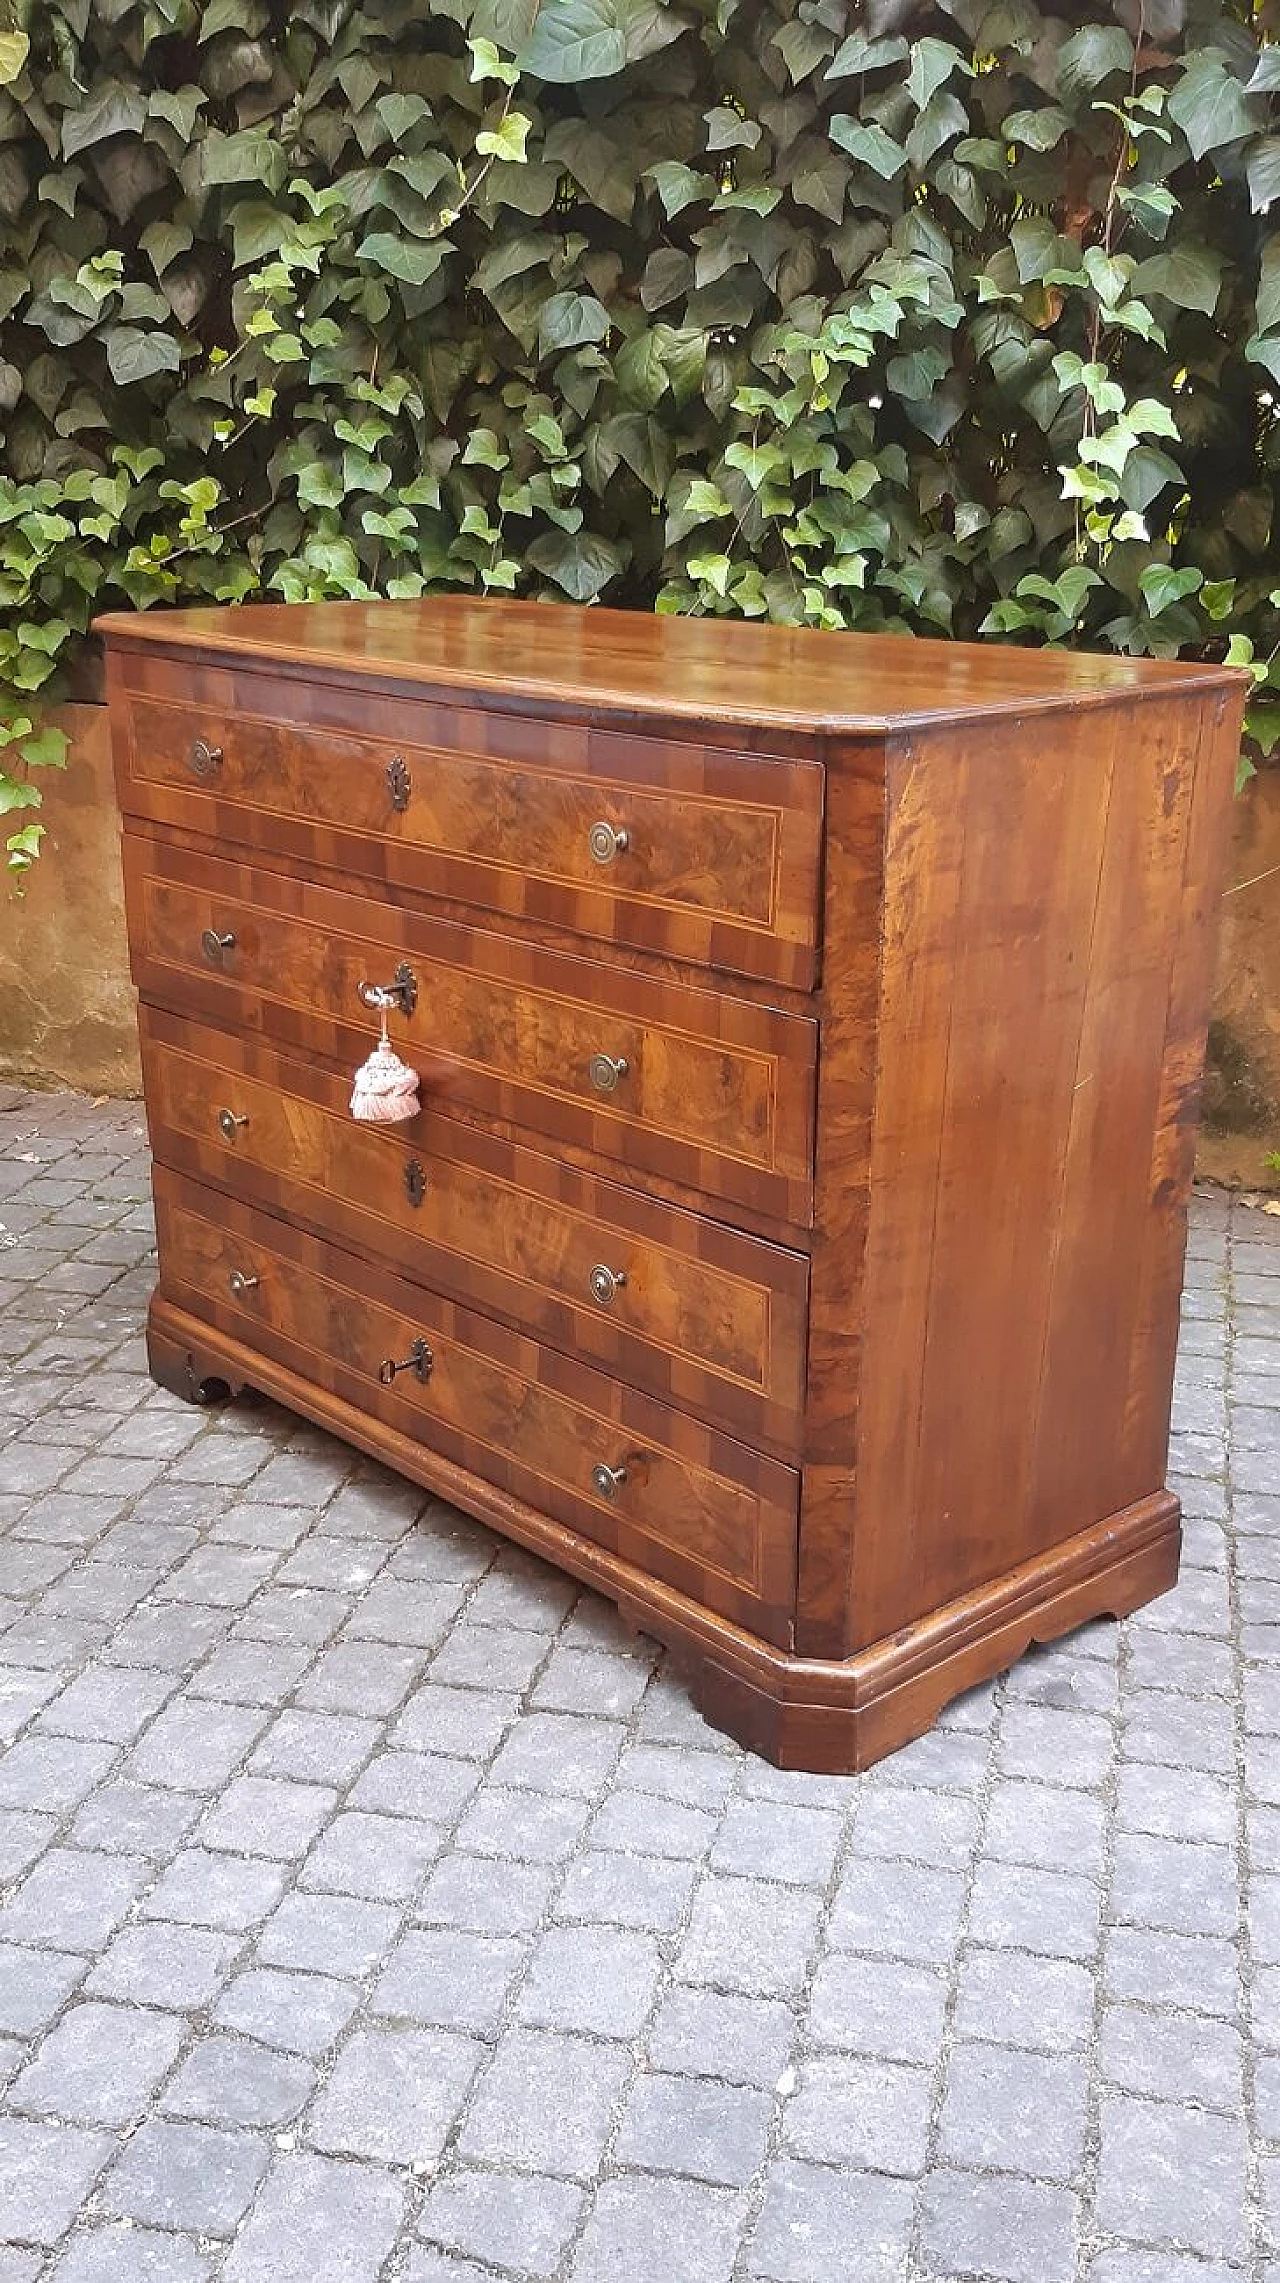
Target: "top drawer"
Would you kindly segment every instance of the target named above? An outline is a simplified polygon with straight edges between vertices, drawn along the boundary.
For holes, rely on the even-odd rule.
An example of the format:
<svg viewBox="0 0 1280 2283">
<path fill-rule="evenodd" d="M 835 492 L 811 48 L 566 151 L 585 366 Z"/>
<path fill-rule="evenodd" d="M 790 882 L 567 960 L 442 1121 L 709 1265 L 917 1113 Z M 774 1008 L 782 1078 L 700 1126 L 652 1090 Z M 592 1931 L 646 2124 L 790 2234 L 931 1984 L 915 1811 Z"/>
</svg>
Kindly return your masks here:
<svg viewBox="0 0 1280 2283">
<path fill-rule="evenodd" d="M 387 698 L 369 687 L 301 682 L 277 674 L 112 654 L 112 706 L 123 810 L 229 843 L 273 852 L 689 961 L 811 989 L 816 977 L 823 772 L 818 762 L 771 758 L 504 713 Z"/>
</svg>

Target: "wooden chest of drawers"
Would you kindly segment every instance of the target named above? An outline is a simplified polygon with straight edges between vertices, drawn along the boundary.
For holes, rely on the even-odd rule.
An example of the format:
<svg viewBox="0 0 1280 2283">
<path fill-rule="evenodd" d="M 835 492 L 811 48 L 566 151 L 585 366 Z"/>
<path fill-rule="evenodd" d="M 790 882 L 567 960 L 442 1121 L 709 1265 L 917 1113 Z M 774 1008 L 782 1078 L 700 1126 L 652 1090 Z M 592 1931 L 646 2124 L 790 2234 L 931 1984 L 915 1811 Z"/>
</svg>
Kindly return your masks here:
<svg viewBox="0 0 1280 2283">
<path fill-rule="evenodd" d="M 1164 1482 L 1185 1213 L 1243 678 L 1212 668 L 450 599 L 413 604 L 246 607 L 104 621 L 155 1176 L 161 1275 L 148 1326 L 156 1378 L 190 1397 L 251 1384 L 290 1404 L 594 1584 L 689 1663 L 706 1715 L 784 1765 L 855 1769 L 923 1730 L 951 1696 L 1093 1614 L 1125 1612 L 1175 1581 L 1180 1513 Z M 422 1110 L 395 1128 L 351 1121 L 351 1074 L 373 1043 L 360 982 L 397 983 L 393 1042 L 423 1076 Z"/>
</svg>

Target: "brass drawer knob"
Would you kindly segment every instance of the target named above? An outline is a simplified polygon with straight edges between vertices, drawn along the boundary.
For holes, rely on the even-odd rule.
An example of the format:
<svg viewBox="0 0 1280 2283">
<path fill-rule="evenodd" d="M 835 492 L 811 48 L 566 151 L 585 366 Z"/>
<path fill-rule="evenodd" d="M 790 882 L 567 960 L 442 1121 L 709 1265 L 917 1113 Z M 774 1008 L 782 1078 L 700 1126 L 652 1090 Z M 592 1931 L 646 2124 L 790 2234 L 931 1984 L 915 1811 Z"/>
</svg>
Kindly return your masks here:
<svg viewBox="0 0 1280 2283">
<path fill-rule="evenodd" d="M 261 1280 L 256 1274 L 246 1274 L 237 1269 L 232 1269 L 228 1278 L 229 1288 L 234 1298 L 242 1299 L 250 1292 L 258 1288 Z"/>
<path fill-rule="evenodd" d="M 198 738 L 193 743 L 187 756 L 190 769 L 199 779 L 210 779 L 222 765 L 224 756 L 222 748 L 208 743 L 204 739 Z"/>
<path fill-rule="evenodd" d="M 225 1107 L 218 1111 L 217 1124 L 227 1142 L 234 1143 L 239 1129 L 247 1127 L 249 1120 L 247 1114 L 237 1114 Z"/>
<path fill-rule="evenodd" d="M 220 933 L 211 927 L 201 932 L 200 947 L 205 958 L 213 964 L 220 964 L 225 954 L 235 947 L 236 938 L 232 932 Z"/>
<path fill-rule="evenodd" d="M 599 1093 L 607 1095 L 615 1091 L 621 1079 L 628 1074 L 629 1064 L 624 1057 L 613 1058 L 601 1052 L 591 1057 L 588 1067 L 588 1074 L 592 1087 Z"/>
<path fill-rule="evenodd" d="M 591 857 L 598 865 L 605 866 L 613 862 L 617 856 L 625 852 L 629 844 L 629 833 L 623 828 L 616 828 L 605 821 L 597 821 L 590 829 L 588 838 Z"/>
<path fill-rule="evenodd" d="M 618 1291 L 625 1286 L 627 1281 L 625 1272 L 611 1270 L 606 1264 L 598 1263 L 591 1270 L 589 1280 L 591 1294 L 596 1303 L 603 1307 L 610 1306 Z"/>
<path fill-rule="evenodd" d="M 424 1384 L 431 1374 L 434 1360 L 431 1348 L 424 1339 L 418 1338 L 412 1343 L 408 1356 L 398 1361 L 392 1358 L 384 1359 L 379 1366 L 378 1377 L 382 1385 L 391 1386 L 399 1373 L 407 1370 L 412 1372 L 419 1382 Z"/>
<path fill-rule="evenodd" d="M 592 1470 L 592 1485 L 598 1496 L 605 1501 L 612 1501 L 628 1480 L 628 1471 L 624 1465 L 613 1468 L 602 1462 L 595 1465 Z"/>
</svg>

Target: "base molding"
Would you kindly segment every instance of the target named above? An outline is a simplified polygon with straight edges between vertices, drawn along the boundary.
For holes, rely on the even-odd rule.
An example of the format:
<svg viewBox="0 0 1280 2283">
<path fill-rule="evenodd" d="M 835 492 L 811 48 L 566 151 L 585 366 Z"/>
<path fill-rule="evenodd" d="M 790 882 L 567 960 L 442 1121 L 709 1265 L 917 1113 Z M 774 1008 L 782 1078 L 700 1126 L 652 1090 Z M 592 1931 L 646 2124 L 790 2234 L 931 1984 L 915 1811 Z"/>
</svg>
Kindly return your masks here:
<svg viewBox="0 0 1280 2283">
<path fill-rule="evenodd" d="M 157 1294 L 148 1312 L 147 1343 L 152 1376 L 172 1393 L 197 1403 L 251 1387 L 300 1413 L 600 1591 L 639 1629 L 666 1645 L 689 1676 L 695 1700 L 708 1721 L 780 1767 L 824 1773 L 858 1772 L 926 1731 L 951 1699 L 1008 1668 L 1034 1643 L 1046 1643 L 1098 1615 L 1122 1616 L 1175 1585 L 1180 1551 L 1180 1504 L 1161 1488 L 893 1635 L 843 1660 L 807 1659 L 761 1641 L 609 1552 Z"/>
</svg>

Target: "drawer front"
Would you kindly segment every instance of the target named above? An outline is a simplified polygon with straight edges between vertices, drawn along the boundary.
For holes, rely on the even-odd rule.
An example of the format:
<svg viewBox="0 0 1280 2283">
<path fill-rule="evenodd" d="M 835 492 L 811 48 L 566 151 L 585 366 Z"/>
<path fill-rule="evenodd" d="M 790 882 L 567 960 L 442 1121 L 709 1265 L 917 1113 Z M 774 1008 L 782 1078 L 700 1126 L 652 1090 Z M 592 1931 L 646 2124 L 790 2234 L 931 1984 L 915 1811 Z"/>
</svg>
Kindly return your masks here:
<svg viewBox="0 0 1280 2283">
<path fill-rule="evenodd" d="M 626 1379 L 741 1434 L 797 1450 L 802 1423 L 808 1258 L 588 1176 L 428 1108 L 410 1125 L 388 1131 L 351 1120 L 345 1083 L 332 1074 L 170 1014 L 144 1008 L 141 1019 L 147 1106 L 153 1147 L 160 1160 L 272 1210 L 364 1254 L 381 1255 L 405 1274 L 572 1353 L 589 1356 Z"/>
<path fill-rule="evenodd" d="M 709 747 L 459 708 L 384 699 L 366 687 L 354 691 L 196 665 L 181 676 L 168 665 L 155 692 L 128 688 L 123 675 L 157 674 L 154 660 L 118 666 L 113 708 L 124 810 L 229 843 L 292 856 L 592 936 L 810 989 L 815 981 L 823 788 L 821 764 L 725 752 Z"/>
<path fill-rule="evenodd" d="M 478 930 L 128 836 L 125 855 L 136 978 L 143 993 L 183 1010 L 321 1052 L 352 1069 L 369 1053 L 376 1025 L 358 999 L 361 980 L 390 983 L 403 962 L 413 979 L 414 1011 L 391 1019 L 393 1040 L 422 1073 L 425 1092 L 669 1177 L 695 1190 L 738 1199 L 785 1220 L 805 1221 L 810 1213 L 817 1025 L 807 1018 L 564 956 Z"/>
<path fill-rule="evenodd" d="M 265 1214 L 184 1181 L 160 1166 L 155 1177 L 162 1289 L 170 1298 L 261 1352 L 723 1613 L 783 1642 L 794 1585 L 799 1479 L 797 1472 L 582 1364 Z"/>
</svg>

